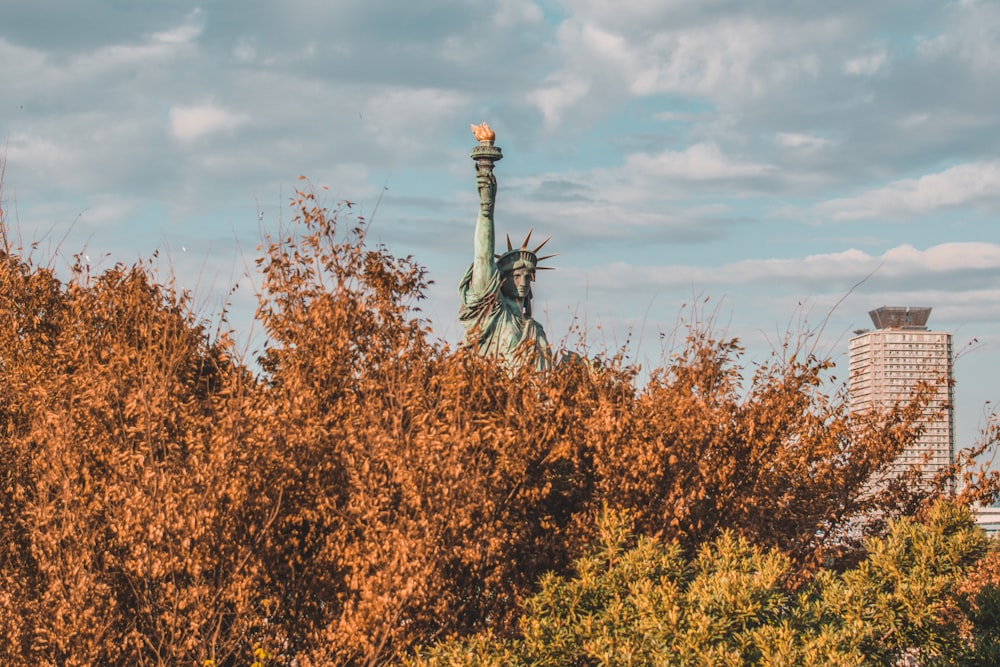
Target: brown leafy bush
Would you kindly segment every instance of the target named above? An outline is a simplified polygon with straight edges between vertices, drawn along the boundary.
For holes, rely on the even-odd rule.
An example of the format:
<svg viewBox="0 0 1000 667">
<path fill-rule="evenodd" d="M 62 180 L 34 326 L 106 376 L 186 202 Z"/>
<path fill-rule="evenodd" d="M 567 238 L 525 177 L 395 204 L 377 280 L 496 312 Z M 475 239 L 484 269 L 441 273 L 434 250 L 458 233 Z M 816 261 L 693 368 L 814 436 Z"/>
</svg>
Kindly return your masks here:
<svg viewBox="0 0 1000 667">
<path fill-rule="evenodd" d="M 501 635 L 514 629 L 517 610 L 546 571 L 564 572 L 592 537 L 593 518 L 604 507 L 629 510 L 639 532 L 694 549 L 728 529 L 785 553 L 800 573 L 848 549 L 865 513 L 886 517 L 916 508 L 943 491 L 898 485 L 879 495 L 865 486 L 912 438 L 920 401 L 885 415 L 851 419 L 841 395 L 823 392 L 825 361 L 809 356 L 776 358 L 742 387 L 738 345 L 695 328 L 676 356 L 643 384 L 619 355 L 593 363 L 565 363 L 543 376 L 527 370 L 514 375 L 437 341 L 413 311 L 427 284 L 422 267 L 365 243 L 365 222 L 342 209 L 327 212 L 308 191 L 295 199 L 296 227 L 263 247 L 259 318 L 269 338 L 256 369 L 241 359 L 228 335 L 212 336 L 183 293 L 157 281 L 147 265 L 116 266 L 95 276 L 79 265 L 65 282 L 6 245 L 0 266 L 0 525 L 0 661 L 31 664 L 227 664 L 382 665 L 416 645 L 490 628 Z M 985 474 L 975 487 L 988 495 L 995 479 Z"/>
</svg>

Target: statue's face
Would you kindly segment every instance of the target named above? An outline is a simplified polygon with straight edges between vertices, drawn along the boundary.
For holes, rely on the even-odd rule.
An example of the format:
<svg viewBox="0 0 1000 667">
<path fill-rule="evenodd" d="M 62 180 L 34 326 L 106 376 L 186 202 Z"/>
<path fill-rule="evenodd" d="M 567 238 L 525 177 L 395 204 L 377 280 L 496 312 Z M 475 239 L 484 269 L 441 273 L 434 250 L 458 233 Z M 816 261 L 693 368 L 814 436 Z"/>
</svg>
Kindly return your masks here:
<svg viewBox="0 0 1000 667">
<path fill-rule="evenodd" d="M 511 298 L 516 298 L 523 299 L 528 297 L 530 293 L 530 285 L 534 278 L 534 274 L 530 269 L 520 268 L 513 271 L 504 281 L 502 289 L 505 295 Z"/>
</svg>

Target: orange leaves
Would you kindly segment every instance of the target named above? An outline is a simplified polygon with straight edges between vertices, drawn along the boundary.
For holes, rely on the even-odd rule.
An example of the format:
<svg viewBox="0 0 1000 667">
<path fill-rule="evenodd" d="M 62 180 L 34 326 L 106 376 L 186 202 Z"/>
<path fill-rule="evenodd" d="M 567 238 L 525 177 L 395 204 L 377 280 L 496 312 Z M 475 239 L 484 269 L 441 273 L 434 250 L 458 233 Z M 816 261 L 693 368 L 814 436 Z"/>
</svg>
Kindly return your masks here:
<svg viewBox="0 0 1000 667">
<path fill-rule="evenodd" d="M 865 484 L 908 441 L 917 407 L 862 419 L 848 418 L 841 397 L 820 392 L 826 361 L 772 361 L 744 385 L 738 343 L 694 330 L 678 353 L 643 386 L 620 359 L 564 363 L 543 376 L 526 370 L 514 378 L 488 361 L 438 343 L 414 313 L 427 282 L 422 266 L 365 244 L 366 225 L 348 214 L 350 202 L 329 213 L 306 191 L 295 198 L 296 225 L 264 243 L 259 317 L 268 337 L 257 368 L 245 368 L 230 336 L 213 340 L 189 310 L 189 297 L 159 283 L 145 268 L 119 265 L 93 277 L 82 267 L 66 285 L 15 257 L 0 256 L 0 515 L 0 632 L 14 640 L 0 646 L 0 657 L 13 664 L 235 664 L 264 645 L 275 664 L 382 664 L 433 638 L 489 628 L 500 636 L 516 629 L 517 603 L 531 594 L 544 572 L 564 570 L 588 539 L 595 515 L 604 507 L 628 510 L 639 533 L 675 540 L 692 550 L 726 528 L 785 551 L 799 567 L 809 567 L 863 510 L 903 506 L 864 495 Z M 912 493 L 891 502 L 917 504 L 924 496 Z"/>
</svg>

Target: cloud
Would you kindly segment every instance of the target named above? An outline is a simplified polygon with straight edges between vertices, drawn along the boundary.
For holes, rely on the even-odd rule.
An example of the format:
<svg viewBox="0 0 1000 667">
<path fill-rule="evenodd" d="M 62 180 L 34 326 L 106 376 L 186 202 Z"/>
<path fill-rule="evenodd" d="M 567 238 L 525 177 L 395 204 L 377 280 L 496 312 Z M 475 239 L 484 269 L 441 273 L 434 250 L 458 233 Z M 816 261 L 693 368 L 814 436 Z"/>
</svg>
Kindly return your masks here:
<svg viewBox="0 0 1000 667">
<path fill-rule="evenodd" d="M 623 263 L 613 263 L 595 270 L 603 277 L 596 282 L 624 287 L 628 284 L 663 287 L 768 285 L 792 287 L 794 291 L 815 290 L 820 292 L 837 291 L 869 278 L 871 287 L 902 284 L 943 286 L 951 277 L 967 282 L 968 274 L 976 274 L 981 284 L 983 275 L 996 275 L 1000 270 L 1000 244 L 968 242 L 941 244 L 922 250 L 906 245 L 897 246 L 878 256 L 856 249 L 791 258 L 746 259 L 714 266 L 636 266 Z"/>
<path fill-rule="evenodd" d="M 708 98 L 721 103 L 765 96 L 775 87 L 793 85 L 797 80 L 817 78 L 822 66 L 821 49 L 846 31 L 841 20 L 821 17 L 817 19 L 790 18 L 761 12 L 717 15 L 708 10 L 695 21 L 676 20 L 687 10 L 675 8 L 654 8 L 652 3 L 633 3 L 610 10 L 591 3 L 576 3 L 575 11 L 558 28 L 555 50 L 561 66 L 550 76 L 550 83 L 528 98 L 537 105 L 551 127 L 575 113 L 590 117 L 597 110 L 616 106 L 622 99 L 673 94 Z M 571 95 L 568 103 L 560 104 L 559 93 Z M 585 98 L 585 106 L 575 104 Z"/>
<path fill-rule="evenodd" d="M 232 50 L 233 56 L 238 63 L 243 64 L 252 64 L 255 60 L 257 56 L 257 51 L 256 38 L 252 36 L 241 36 L 236 41 L 236 43 Z"/>
<path fill-rule="evenodd" d="M 137 202 L 131 199 L 117 198 L 105 195 L 95 198 L 94 202 L 80 214 L 81 221 L 90 226 L 111 226 L 124 221 L 135 215 L 138 208 Z"/>
<path fill-rule="evenodd" d="M 980 73 L 995 72 L 1000 68 L 1000 46 L 997 39 L 997 32 L 1000 27 L 1000 8 L 993 2 L 977 0 L 962 0 L 953 4 L 947 16 L 949 25 L 932 36 L 921 36 L 917 41 L 918 53 L 925 58 L 933 60 L 957 57 Z"/>
<path fill-rule="evenodd" d="M 189 16 L 187 20 L 184 24 L 153 33 L 150 37 L 149 41 L 153 44 L 187 44 L 195 41 L 203 33 L 202 12 L 200 9 L 195 9 Z"/>
<path fill-rule="evenodd" d="M 1000 270 L 1000 245 L 988 243 L 967 242 L 961 243 L 956 242 L 937 245 L 922 251 L 907 245 L 899 246 L 888 251 L 882 256 L 886 272 L 898 276 L 905 276 L 915 273 L 931 272 L 936 273 L 976 270 Z"/>
<path fill-rule="evenodd" d="M 820 62 L 816 53 L 810 48 L 804 48 L 808 40 L 822 41 L 835 28 L 825 22 L 790 22 L 777 19 L 764 20 L 748 17 L 721 19 L 712 25 L 658 35 L 645 45 L 655 56 L 644 58 L 642 70 L 634 78 L 630 89 L 636 94 L 679 93 L 707 95 L 720 100 L 765 95 L 774 85 L 804 77 L 813 77 L 818 73 Z"/>
<path fill-rule="evenodd" d="M 839 221 L 875 218 L 906 218 L 927 214 L 941 209 L 984 204 L 996 205 L 1000 200 L 1000 160 L 957 165 L 940 172 L 923 176 L 919 178 L 898 180 L 887 185 L 855 196 L 829 200 L 815 205 L 813 210 L 822 216 Z"/>
<path fill-rule="evenodd" d="M 759 259 L 745 260 L 720 267 L 719 273 L 738 283 L 784 282 L 821 287 L 825 285 L 859 281 L 869 276 L 873 287 L 888 284 L 943 284 L 950 279 L 958 278 L 964 281 L 970 272 L 981 276 L 1000 271 L 1000 245 L 980 242 L 942 243 L 922 250 L 907 244 L 894 247 L 876 256 L 854 248 L 836 253 L 825 253 L 790 259 Z"/>
<path fill-rule="evenodd" d="M 437 136 L 447 124 L 454 123 L 455 127 L 468 127 L 468 121 L 463 119 L 460 125 L 461 109 L 468 107 L 469 99 L 467 95 L 454 90 L 413 87 L 391 86 L 375 91 L 364 101 L 361 115 L 366 134 L 373 142 L 397 154 L 401 158 L 418 161 L 429 136 Z"/>
<path fill-rule="evenodd" d="M 7 159 L 19 167 L 25 167 L 44 173 L 50 173 L 61 166 L 75 161 L 77 157 L 70 146 L 52 137 L 41 134 L 31 134 L 18 132 L 14 134 L 8 139 L 7 148 Z"/>
<path fill-rule="evenodd" d="M 560 127 L 567 136 L 574 136 L 574 129 L 621 119 L 625 108 L 633 111 L 629 120 L 684 119 L 686 124 L 654 129 L 678 152 L 697 143 L 715 143 L 722 152 L 774 167 L 771 190 L 795 199 L 805 194 L 834 198 L 873 179 L 939 169 L 944 164 L 989 159 L 1000 152 L 1000 88 L 982 85 L 996 76 L 999 63 L 1000 10 L 995 3 L 975 2 L 938 3 L 920 2 L 907 8 L 884 8 L 858 2 L 795 6 L 752 0 L 737 6 L 730 2 L 674 2 L 567 0 L 559 5 L 564 12 L 545 66 L 547 79 L 524 98 L 550 128 Z M 919 45 L 940 37 L 942 42 L 933 55 Z M 764 137 L 780 137 L 766 146 Z"/>
<path fill-rule="evenodd" d="M 811 151 L 835 145 L 831 140 L 813 135 L 803 133 L 779 132 L 776 136 L 778 143 L 785 147 L 795 149 Z"/>
<path fill-rule="evenodd" d="M 493 26 L 500 29 L 513 28 L 518 28 L 525 24 L 539 24 L 543 19 L 543 13 L 537 3 L 531 0 L 499 0 L 491 4 L 497 7 L 491 18 Z"/>
<path fill-rule="evenodd" d="M 532 176 L 508 178 L 501 172 L 497 174 L 501 182 L 501 213 L 503 218 L 572 238 L 636 243 L 648 247 L 662 243 L 703 244 L 727 239 L 734 227 L 750 222 L 754 216 L 733 209 L 731 201 L 736 191 L 745 202 L 773 177 L 774 167 L 727 155 L 715 143 L 705 142 L 680 150 L 630 153 L 621 165 L 574 171 L 569 170 Z"/>
<path fill-rule="evenodd" d="M 25 82 L 35 80 L 44 73 L 47 63 L 47 58 L 45 53 L 38 50 L 22 46 L 0 36 L 0 63 L 18 63 L 18 67 L 6 67 L 0 66 L 0 86 L 10 95 L 18 96 L 14 98 L 18 103 L 22 101 L 17 94 L 26 88 Z"/>
<path fill-rule="evenodd" d="M 131 195 L 156 189 L 170 166 L 164 160 L 152 160 L 149 156 L 163 153 L 160 141 L 164 136 L 162 123 L 139 114 L 125 113 L 120 110 L 110 110 L 101 113 L 93 112 L 44 117 L 24 124 L 24 130 L 12 132 L 7 143 L 8 174 L 22 195 L 54 199 L 68 195 L 89 202 L 93 197 L 127 185 Z"/>
<path fill-rule="evenodd" d="M 591 83 L 586 77 L 566 74 L 554 77 L 548 81 L 540 88 L 527 94 L 527 100 L 538 107 L 543 117 L 546 129 L 551 129 L 560 125 L 569 110 L 574 109 L 587 95 L 591 89 Z"/>
<path fill-rule="evenodd" d="M 239 112 L 233 112 L 210 103 L 201 105 L 173 107 L 169 113 L 169 128 L 172 136 L 181 143 L 188 144 L 201 139 L 208 135 L 218 133 L 231 133 L 241 126 L 249 122 L 250 118 L 247 114 Z"/>
<path fill-rule="evenodd" d="M 154 62 L 159 62 L 172 60 L 191 51 L 204 29 L 203 19 L 201 11 L 196 9 L 180 24 L 167 29 L 146 35 L 138 42 L 116 43 L 77 55 L 72 59 L 71 70 L 79 76 L 93 76 L 127 68 L 131 69 Z"/>
<path fill-rule="evenodd" d="M 700 181 L 728 179 L 740 179 L 761 177 L 773 172 L 774 168 L 768 165 L 738 160 L 725 156 L 719 146 L 711 142 L 704 142 L 693 145 L 682 151 L 666 151 L 656 154 L 636 154 L 629 156 L 622 171 L 630 171 L 646 177 L 677 179 Z"/>
<path fill-rule="evenodd" d="M 879 72 L 888 61 L 888 54 L 883 45 L 876 45 L 860 55 L 849 58 L 845 63 L 843 67 L 844 73 L 857 76 L 871 76 Z"/>
</svg>

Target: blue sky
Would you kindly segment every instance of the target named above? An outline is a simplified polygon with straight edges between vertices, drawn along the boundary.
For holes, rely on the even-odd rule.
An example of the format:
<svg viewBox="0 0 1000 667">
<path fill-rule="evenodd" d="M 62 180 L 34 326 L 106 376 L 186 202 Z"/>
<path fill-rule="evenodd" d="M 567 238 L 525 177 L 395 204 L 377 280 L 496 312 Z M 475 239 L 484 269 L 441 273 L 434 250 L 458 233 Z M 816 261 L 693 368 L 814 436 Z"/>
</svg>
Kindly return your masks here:
<svg viewBox="0 0 1000 667">
<path fill-rule="evenodd" d="M 59 268 L 82 249 L 97 268 L 150 257 L 157 249 L 210 317 L 233 285 L 232 320 L 245 336 L 254 305 L 252 261 L 263 229 L 278 229 L 300 173 L 372 218 L 371 238 L 426 265 L 434 282 L 424 309 L 442 338 L 458 337 L 456 285 L 470 260 L 476 202 L 469 123 L 490 122 L 506 157 L 498 166 L 498 233 L 550 235 L 556 270 L 538 277 L 535 311 L 553 341 L 562 340 L 576 317 L 596 347 L 629 343 L 638 362 L 655 365 L 686 304 L 701 302 L 721 330 L 745 343 L 748 362 L 763 359 L 789 329 L 817 328 L 816 349 L 835 358 L 838 378 L 846 378 L 846 343 L 854 328 L 871 326 L 866 312 L 881 305 L 932 306 L 931 327 L 955 333 L 959 446 L 970 442 L 1000 396 L 1000 100 L 1000 2 L 804 2 L 693 0 L 318 1 L 248 2 L 5 0 L 0 15 L 0 134 L 5 142 L 4 208 L 16 235 Z"/>
</svg>

